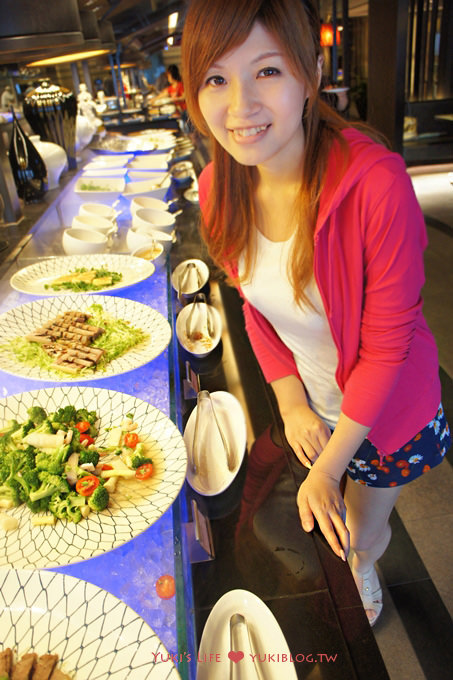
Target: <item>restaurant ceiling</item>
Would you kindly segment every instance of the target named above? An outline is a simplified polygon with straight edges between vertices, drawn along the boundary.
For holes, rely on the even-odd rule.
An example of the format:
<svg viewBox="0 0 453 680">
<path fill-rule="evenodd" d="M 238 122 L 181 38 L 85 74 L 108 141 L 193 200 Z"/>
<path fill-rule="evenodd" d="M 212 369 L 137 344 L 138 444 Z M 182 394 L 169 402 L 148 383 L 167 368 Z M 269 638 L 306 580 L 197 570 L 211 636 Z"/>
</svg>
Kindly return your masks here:
<svg viewBox="0 0 453 680">
<path fill-rule="evenodd" d="M 173 37 L 173 44 L 177 45 L 180 41 L 186 6 L 186 0 L 78 0 L 80 9 L 94 12 L 99 22 L 108 21 L 112 23 L 116 42 L 121 45 L 122 49 L 130 54 L 137 53 L 144 57 L 160 50 L 166 45 L 168 37 Z M 175 29 L 168 29 L 168 16 L 178 11 L 178 21 Z"/>
</svg>

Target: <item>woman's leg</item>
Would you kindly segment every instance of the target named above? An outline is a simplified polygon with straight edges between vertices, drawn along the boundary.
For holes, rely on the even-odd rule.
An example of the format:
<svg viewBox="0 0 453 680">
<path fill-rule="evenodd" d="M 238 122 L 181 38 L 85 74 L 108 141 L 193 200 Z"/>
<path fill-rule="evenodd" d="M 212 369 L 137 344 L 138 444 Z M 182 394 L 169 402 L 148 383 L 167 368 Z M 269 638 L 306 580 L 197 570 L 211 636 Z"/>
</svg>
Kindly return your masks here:
<svg viewBox="0 0 453 680">
<path fill-rule="evenodd" d="M 359 591 L 366 606 L 367 613 L 370 623 L 374 623 L 381 610 L 382 606 L 379 601 L 379 581 L 373 565 L 384 553 L 390 541 L 391 535 L 391 529 L 389 523 L 389 517 L 400 493 L 401 487 L 381 488 L 369 487 L 355 482 L 348 478 L 344 497 L 347 510 L 346 523 L 350 533 L 350 543 L 352 552 L 350 562 L 352 573 Z M 374 607 L 372 593 L 378 593 L 375 597 Z"/>
</svg>

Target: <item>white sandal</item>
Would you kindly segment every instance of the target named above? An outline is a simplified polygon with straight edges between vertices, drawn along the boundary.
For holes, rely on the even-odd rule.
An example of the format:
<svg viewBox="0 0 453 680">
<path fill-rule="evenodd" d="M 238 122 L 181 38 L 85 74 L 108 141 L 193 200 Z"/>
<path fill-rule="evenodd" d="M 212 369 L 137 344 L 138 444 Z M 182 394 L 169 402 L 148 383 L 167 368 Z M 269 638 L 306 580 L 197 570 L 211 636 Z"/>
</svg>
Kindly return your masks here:
<svg viewBox="0 0 453 680">
<path fill-rule="evenodd" d="M 382 611 L 383 605 L 383 598 L 378 576 L 375 568 L 373 565 L 367 572 L 361 574 L 355 570 L 351 569 L 355 576 L 355 580 L 370 626 L 374 626 Z"/>
</svg>

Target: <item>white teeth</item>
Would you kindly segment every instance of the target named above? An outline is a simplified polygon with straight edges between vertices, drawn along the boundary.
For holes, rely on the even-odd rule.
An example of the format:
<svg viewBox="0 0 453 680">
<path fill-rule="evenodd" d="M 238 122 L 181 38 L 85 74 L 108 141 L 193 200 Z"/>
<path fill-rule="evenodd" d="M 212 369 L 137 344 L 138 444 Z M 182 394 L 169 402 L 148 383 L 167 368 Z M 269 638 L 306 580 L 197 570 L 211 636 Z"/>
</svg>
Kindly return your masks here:
<svg viewBox="0 0 453 680">
<path fill-rule="evenodd" d="M 265 125 L 257 127 L 250 128 L 240 129 L 238 129 L 234 130 L 234 134 L 242 137 L 246 137 L 255 135 L 262 131 L 263 131 L 268 127 Z"/>
</svg>

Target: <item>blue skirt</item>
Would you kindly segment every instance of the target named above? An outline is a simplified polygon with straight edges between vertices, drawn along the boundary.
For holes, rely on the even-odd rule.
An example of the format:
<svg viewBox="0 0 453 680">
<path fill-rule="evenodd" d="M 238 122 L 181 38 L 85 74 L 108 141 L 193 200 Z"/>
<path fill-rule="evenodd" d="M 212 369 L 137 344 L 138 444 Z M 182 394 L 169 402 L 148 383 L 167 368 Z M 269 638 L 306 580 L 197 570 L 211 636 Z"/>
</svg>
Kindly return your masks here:
<svg viewBox="0 0 453 680">
<path fill-rule="evenodd" d="M 358 483 L 379 488 L 401 486 L 415 479 L 439 464 L 443 459 L 451 444 L 451 435 L 449 426 L 446 420 L 442 404 L 440 404 L 436 416 L 418 433 L 408 442 L 392 454 L 384 456 L 366 439 L 362 444 L 348 466 L 347 471 L 349 477 Z"/>
</svg>

